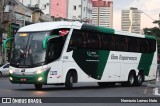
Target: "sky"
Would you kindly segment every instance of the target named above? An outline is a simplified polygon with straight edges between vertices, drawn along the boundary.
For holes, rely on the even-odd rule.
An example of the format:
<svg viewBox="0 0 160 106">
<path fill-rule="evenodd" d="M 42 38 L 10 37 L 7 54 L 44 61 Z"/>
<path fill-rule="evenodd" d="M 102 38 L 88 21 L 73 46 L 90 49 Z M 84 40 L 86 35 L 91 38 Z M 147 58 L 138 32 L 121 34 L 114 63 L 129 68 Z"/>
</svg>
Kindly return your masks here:
<svg viewBox="0 0 160 106">
<path fill-rule="evenodd" d="M 158 25 L 156 24 L 151 23 L 155 20 L 159 20 L 160 6 L 160 0 L 110 0 L 113 1 L 113 28 L 120 30 L 121 30 L 121 10 L 124 9 L 129 9 L 131 7 L 135 7 L 142 11 L 143 12 L 145 12 L 141 14 L 141 29 L 145 28 L 158 27 Z"/>
</svg>

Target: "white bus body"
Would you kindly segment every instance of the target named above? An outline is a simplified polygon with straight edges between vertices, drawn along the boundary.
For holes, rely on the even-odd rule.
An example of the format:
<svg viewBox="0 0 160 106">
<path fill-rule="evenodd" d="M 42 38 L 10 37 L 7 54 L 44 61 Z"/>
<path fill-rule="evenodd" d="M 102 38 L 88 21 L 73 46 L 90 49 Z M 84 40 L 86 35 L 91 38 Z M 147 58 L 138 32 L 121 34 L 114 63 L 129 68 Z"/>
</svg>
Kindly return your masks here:
<svg viewBox="0 0 160 106">
<path fill-rule="evenodd" d="M 16 35 L 15 35 L 12 53 L 10 65 L 10 80 L 12 83 L 27 84 L 35 84 L 35 87 L 38 89 L 42 87 L 42 85 L 64 83 L 66 88 L 68 89 L 72 88 L 72 83 L 83 82 L 98 82 L 99 86 L 113 85 L 117 82 L 120 82 L 124 85 L 131 86 L 136 85 L 140 86 L 144 80 L 152 80 L 156 78 L 157 62 L 157 56 L 156 39 L 151 36 L 130 33 L 119 31 L 114 30 L 114 29 L 95 26 L 84 24 L 77 22 L 46 22 L 44 23 L 39 23 L 30 25 L 20 28 Z M 22 50 L 20 46 L 24 44 L 24 48 Z M 14 50 L 19 52 L 19 54 L 14 53 Z M 60 32 L 66 33 L 61 35 Z M 49 39 L 44 40 L 47 36 Z M 24 42 L 19 39 L 23 39 L 24 37 Z M 33 56 L 37 54 L 40 56 Z M 44 49 L 41 45 L 45 46 Z M 51 36 L 50 39 L 48 36 Z"/>
</svg>

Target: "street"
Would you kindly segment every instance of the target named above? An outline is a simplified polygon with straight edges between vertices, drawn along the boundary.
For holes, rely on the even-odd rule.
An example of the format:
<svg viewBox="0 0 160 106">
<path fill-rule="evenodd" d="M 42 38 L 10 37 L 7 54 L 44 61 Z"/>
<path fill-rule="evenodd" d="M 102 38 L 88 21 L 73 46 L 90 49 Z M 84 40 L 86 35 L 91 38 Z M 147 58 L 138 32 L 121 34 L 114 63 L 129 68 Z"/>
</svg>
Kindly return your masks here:
<svg viewBox="0 0 160 106">
<path fill-rule="evenodd" d="M 154 95 L 155 93 L 155 87 L 152 87 L 150 83 L 146 82 L 145 81 L 141 87 L 123 87 L 119 84 L 113 87 L 101 88 L 96 84 L 98 83 L 82 83 L 74 84 L 74 88 L 71 90 L 65 90 L 64 86 L 46 85 L 44 85 L 42 90 L 35 90 L 34 85 L 32 85 L 26 84 L 28 85 L 13 84 L 9 82 L 8 77 L 4 77 L 0 78 L 0 96 L 3 97 L 160 97 L 160 96 L 156 95 Z M 142 106 L 146 106 L 147 105 L 145 103 L 141 103 Z M 114 103 L 109 103 L 109 104 L 114 106 Z M 79 103 L 77 104 L 81 105 L 84 103 Z M 59 104 L 58 102 L 58 105 L 65 105 L 63 104 Z M 121 103 L 122 106 L 125 105 L 122 103 Z M 150 103 L 147 103 L 148 106 L 149 106 Z M 103 105 L 105 106 L 105 104 L 102 104 L 99 106 Z M 125 103 L 126 106 L 126 104 L 130 104 L 129 103 Z M 88 106 L 92 105 L 90 104 L 88 104 Z M 15 105 L 17 104 L 14 104 L 11 106 Z M 156 105 L 156 103 L 153 104 Z M 159 95 L 159 90 L 158 93 Z M 47 105 L 49 104 L 48 102 Z M 136 104 L 138 104 L 137 102 Z M 70 106 L 69 104 L 68 106 Z M 96 104 L 97 106 L 97 103 Z M 158 103 L 157 104 L 158 106 Z"/>
</svg>

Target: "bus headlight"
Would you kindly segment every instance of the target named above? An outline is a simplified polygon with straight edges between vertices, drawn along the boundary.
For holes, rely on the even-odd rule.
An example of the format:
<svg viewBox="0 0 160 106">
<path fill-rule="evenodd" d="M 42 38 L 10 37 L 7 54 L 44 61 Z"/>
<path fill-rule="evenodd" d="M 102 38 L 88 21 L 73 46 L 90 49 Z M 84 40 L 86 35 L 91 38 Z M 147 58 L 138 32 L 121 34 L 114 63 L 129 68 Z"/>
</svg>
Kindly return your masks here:
<svg viewBox="0 0 160 106">
<path fill-rule="evenodd" d="M 11 74 L 15 73 L 14 72 L 13 69 L 10 69 L 9 72 Z"/>
<path fill-rule="evenodd" d="M 8 78 L 12 81 L 14 79 L 11 77 Z"/>
<path fill-rule="evenodd" d="M 40 81 L 44 78 L 40 77 L 39 76 L 38 81 Z"/>
<path fill-rule="evenodd" d="M 40 74 L 45 70 L 41 69 L 39 70 L 35 73 Z"/>
</svg>

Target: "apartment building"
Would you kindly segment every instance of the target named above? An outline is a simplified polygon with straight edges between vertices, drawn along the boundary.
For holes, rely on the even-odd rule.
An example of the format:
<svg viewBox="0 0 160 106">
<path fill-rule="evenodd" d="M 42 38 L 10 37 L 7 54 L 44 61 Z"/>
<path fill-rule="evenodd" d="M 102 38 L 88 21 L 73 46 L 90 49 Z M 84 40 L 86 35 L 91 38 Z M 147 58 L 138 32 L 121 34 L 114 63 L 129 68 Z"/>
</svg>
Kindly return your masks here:
<svg viewBox="0 0 160 106">
<path fill-rule="evenodd" d="M 99 26 L 108 27 L 112 28 L 113 26 L 113 2 L 111 1 L 99 0 L 95 1 L 96 0 L 92 1 L 92 7 L 93 5 L 92 10 L 92 24 L 95 25 Z"/>
<path fill-rule="evenodd" d="M 141 12 L 137 9 L 139 8 L 135 8 L 131 7 L 130 9 L 126 10 L 122 10 L 121 13 L 121 30 L 123 31 L 127 31 L 133 33 L 141 33 L 140 27 L 141 21 Z"/>
<path fill-rule="evenodd" d="M 51 9 L 50 13 L 52 17 L 53 16 L 56 18 L 63 18 L 73 20 L 77 20 L 91 22 L 92 7 L 92 3 L 91 0 L 51 0 Z"/>
</svg>

